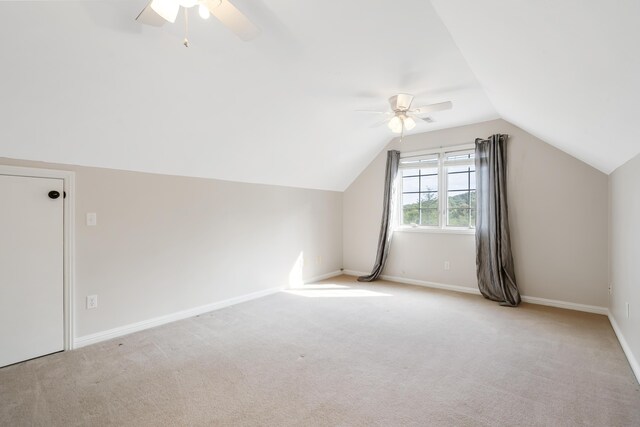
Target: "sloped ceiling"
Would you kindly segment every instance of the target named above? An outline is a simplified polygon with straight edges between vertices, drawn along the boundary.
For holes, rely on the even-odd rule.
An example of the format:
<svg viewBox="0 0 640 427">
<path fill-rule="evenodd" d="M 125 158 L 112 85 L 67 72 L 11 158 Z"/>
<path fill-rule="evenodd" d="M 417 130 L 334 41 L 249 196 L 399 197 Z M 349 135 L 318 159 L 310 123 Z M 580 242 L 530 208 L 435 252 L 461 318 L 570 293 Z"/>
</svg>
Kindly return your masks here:
<svg viewBox="0 0 640 427">
<path fill-rule="evenodd" d="M 392 137 L 387 127 L 369 128 L 379 118 L 353 111 L 357 109 L 387 109 L 386 98 L 400 91 L 418 94 L 416 104 L 453 100 L 454 110 L 433 114 L 436 123 L 415 128 L 414 133 L 498 118 L 497 113 L 429 1 L 421 0 L 385 1 L 357 0 L 233 0 L 263 31 L 256 41 L 242 42 L 215 20 L 201 21 L 192 10 L 189 50 L 182 46 L 183 21 L 160 28 L 144 27 L 133 20 L 147 0 L 130 1 L 44 2 L 0 2 L 0 118 L 0 157 L 5 157 L 250 182 L 335 190 L 344 190 Z M 506 84 L 495 90 L 489 82 L 490 93 L 506 116 L 524 124 L 534 110 L 526 101 L 521 121 L 515 114 L 522 105 L 509 103 L 525 90 L 519 86 L 510 98 L 502 92 L 510 90 L 513 79 L 506 78 Z M 467 58 L 485 82 L 510 76 L 504 70 L 492 77 L 474 53 Z M 607 125 L 608 117 L 627 112 L 599 108 L 589 128 Z M 543 119 L 552 141 L 569 139 L 569 131 L 557 134 Z M 597 95 L 602 95 L 615 82 L 600 80 Z M 469 41 L 465 32 L 458 41 L 467 53 Z M 440 7 L 448 22 L 456 9 Z M 593 100 L 591 88 L 585 87 L 581 99 Z M 459 22 L 450 22 L 455 34 L 461 34 Z M 550 104 L 566 102 L 556 96 L 548 97 Z M 553 115 L 554 123 L 560 127 L 560 117 Z M 536 116 L 529 127 L 539 124 Z"/>
<path fill-rule="evenodd" d="M 262 28 L 262 35 L 254 41 L 243 43 L 215 20 L 201 21 L 192 10 L 189 50 L 182 46 L 183 21 L 160 28 L 144 27 L 133 20 L 147 0 L 127 1 L 47 2 L 0 2 L 0 118 L 0 157 L 5 157 L 299 187 L 344 190 L 393 136 L 386 127 L 370 128 L 379 119 L 353 110 L 387 108 L 386 98 L 398 92 L 417 93 L 416 104 L 453 100 L 454 110 L 434 114 L 437 123 L 418 125 L 413 134 L 501 117 L 608 174 L 640 151 L 640 127 L 636 125 L 640 94 L 640 2 L 632 0 L 606 1 L 404 0 L 400 3 L 363 0 L 312 0 L 295 3 L 287 0 L 231 0 Z"/>
<path fill-rule="evenodd" d="M 511 0 L 432 0 L 433 5 L 501 117 L 608 174 L 640 151 L 640 127 L 637 122 L 640 108 L 640 2 L 633 0 L 563 0 Z"/>
</svg>

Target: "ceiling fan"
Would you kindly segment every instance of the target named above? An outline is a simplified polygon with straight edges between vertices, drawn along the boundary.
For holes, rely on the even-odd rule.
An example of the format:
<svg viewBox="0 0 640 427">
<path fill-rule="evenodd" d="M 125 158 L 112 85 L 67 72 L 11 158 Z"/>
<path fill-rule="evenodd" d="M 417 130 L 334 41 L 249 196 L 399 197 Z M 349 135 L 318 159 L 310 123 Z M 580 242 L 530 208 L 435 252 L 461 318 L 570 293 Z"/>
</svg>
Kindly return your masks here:
<svg viewBox="0 0 640 427">
<path fill-rule="evenodd" d="M 147 25 L 158 26 L 162 26 L 167 22 L 174 23 L 179 13 L 180 7 L 187 9 L 198 6 L 198 13 L 202 19 L 208 19 L 210 15 L 214 16 L 241 39 L 247 41 L 257 37 L 261 30 L 254 24 L 228 0 L 151 0 L 136 18 L 137 21 Z M 185 9 L 185 24 L 188 29 L 188 15 Z M 188 37 L 185 37 L 184 46 L 189 47 Z"/>
<path fill-rule="evenodd" d="M 374 124 L 372 127 L 379 126 L 386 123 L 392 132 L 403 134 L 405 130 L 412 130 L 416 125 L 416 120 L 421 120 L 430 123 L 434 121 L 431 117 L 420 117 L 418 116 L 438 111 L 452 109 L 453 105 L 451 101 L 432 104 L 412 109 L 411 106 L 414 96 L 407 94 L 397 94 L 388 99 L 392 111 L 385 112 L 364 110 L 356 110 L 360 112 L 383 114 L 387 117 L 382 122 Z"/>
</svg>

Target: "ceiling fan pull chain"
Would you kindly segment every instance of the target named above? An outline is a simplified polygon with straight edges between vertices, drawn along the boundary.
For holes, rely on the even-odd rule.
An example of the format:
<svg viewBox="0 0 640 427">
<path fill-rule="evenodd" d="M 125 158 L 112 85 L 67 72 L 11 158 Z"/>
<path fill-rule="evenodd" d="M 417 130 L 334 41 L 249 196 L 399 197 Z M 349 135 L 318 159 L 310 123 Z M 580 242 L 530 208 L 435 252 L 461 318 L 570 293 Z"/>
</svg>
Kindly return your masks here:
<svg viewBox="0 0 640 427">
<path fill-rule="evenodd" d="M 184 46 L 188 48 L 189 47 L 188 32 L 188 9 L 184 8 L 185 26 L 185 38 L 183 44 Z"/>
</svg>

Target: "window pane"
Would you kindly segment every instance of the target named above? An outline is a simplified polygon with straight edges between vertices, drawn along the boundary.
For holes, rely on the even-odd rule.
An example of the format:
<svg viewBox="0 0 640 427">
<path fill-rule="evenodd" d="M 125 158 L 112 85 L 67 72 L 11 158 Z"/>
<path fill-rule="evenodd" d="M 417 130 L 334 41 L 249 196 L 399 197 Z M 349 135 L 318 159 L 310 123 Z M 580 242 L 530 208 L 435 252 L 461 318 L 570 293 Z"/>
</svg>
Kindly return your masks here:
<svg viewBox="0 0 640 427">
<path fill-rule="evenodd" d="M 419 210 L 416 208 L 405 209 L 403 211 L 403 224 L 409 225 L 414 224 L 418 224 L 419 222 Z"/>
<path fill-rule="evenodd" d="M 429 226 L 438 226 L 438 208 L 434 209 L 421 209 L 421 220 L 420 225 Z"/>
<path fill-rule="evenodd" d="M 439 208 L 438 199 L 438 193 L 436 192 L 429 192 L 425 193 L 421 193 L 420 196 L 421 208 L 426 208 L 437 209 Z"/>
<path fill-rule="evenodd" d="M 448 190 L 468 190 L 470 187 L 469 183 L 470 177 L 470 173 L 453 173 L 449 172 L 447 178 L 447 186 Z"/>
<path fill-rule="evenodd" d="M 419 192 L 420 190 L 419 177 L 403 177 L 402 188 L 403 193 L 410 192 Z"/>
<path fill-rule="evenodd" d="M 476 191 L 474 190 L 473 189 L 470 193 L 470 208 L 475 209 L 476 207 L 477 202 L 476 197 Z"/>
<path fill-rule="evenodd" d="M 421 177 L 421 190 L 419 190 L 423 192 L 428 191 L 437 191 L 438 189 L 438 178 L 437 174 L 429 175 L 424 175 L 424 173 Z"/>
<path fill-rule="evenodd" d="M 416 192 L 416 194 L 403 194 L 403 224 L 419 224 L 419 196 Z"/>
<path fill-rule="evenodd" d="M 445 169 L 448 173 L 457 172 L 467 172 L 469 167 L 467 166 L 463 166 L 457 165 L 459 166 L 449 166 Z"/>
<path fill-rule="evenodd" d="M 470 217 L 471 215 L 470 223 L 470 227 L 475 228 L 476 220 L 476 209 L 471 209 L 471 212 Z"/>
<path fill-rule="evenodd" d="M 402 157 L 400 160 L 400 164 L 404 166 L 422 165 L 427 164 L 425 165 L 437 164 L 439 155 L 437 154 L 428 154 L 426 155 L 420 155 L 408 157 Z"/>
<path fill-rule="evenodd" d="M 448 221 L 446 225 L 454 227 L 470 227 L 470 215 L 471 209 L 458 208 L 456 209 L 449 209 L 448 214 Z"/>
<path fill-rule="evenodd" d="M 475 190 L 476 188 L 476 176 L 475 171 L 472 170 L 470 173 L 470 189 Z"/>
<path fill-rule="evenodd" d="M 459 208 L 470 208 L 470 202 L 471 192 L 467 191 L 448 191 L 447 207 L 450 209 Z"/>
<path fill-rule="evenodd" d="M 449 166 L 447 167 L 447 171 L 448 173 L 455 172 L 462 172 L 475 171 L 475 167 L 473 166 L 461 165 L 457 165 L 455 166 Z"/>
<path fill-rule="evenodd" d="M 433 165 L 437 165 L 438 161 L 437 157 L 433 158 L 427 159 L 422 159 L 419 164 L 422 165 L 429 166 Z"/>
<path fill-rule="evenodd" d="M 445 161 L 457 161 L 461 160 L 474 159 L 475 157 L 475 152 L 473 151 L 463 151 L 459 152 L 449 152 L 445 154 Z"/>
<path fill-rule="evenodd" d="M 419 169 L 402 169 L 402 176 L 418 176 L 419 174 Z"/>
<path fill-rule="evenodd" d="M 438 175 L 438 168 L 436 167 L 422 167 L 420 170 L 421 175 Z"/>
<path fill-rule="evenodd" d="M 409 205 L 415 205 L 416 208 L 418 208 L 418 200 L 419 195 L 417 193 L 413 194 L 404 194 L 404 192 L 402 196 L 403 198 L 403 207 L 412 207 Z"/>
</svg>

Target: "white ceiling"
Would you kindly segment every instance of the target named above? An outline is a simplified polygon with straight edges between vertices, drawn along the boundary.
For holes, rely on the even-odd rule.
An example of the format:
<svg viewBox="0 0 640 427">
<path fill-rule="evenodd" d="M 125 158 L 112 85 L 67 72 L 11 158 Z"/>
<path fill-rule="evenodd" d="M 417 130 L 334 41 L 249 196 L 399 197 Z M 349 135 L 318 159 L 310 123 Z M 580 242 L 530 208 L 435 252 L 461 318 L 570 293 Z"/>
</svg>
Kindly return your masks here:
<svg viewBox="0 0 640 427">
<path fill-rule="evenodd" d="M 133 20 L 147 0 L 125 1 L 51 2 L 0 2 L 0 54 L 2 59 L 0 75 L 0 157 L 5 157 L 260 183 L 343 191 L 393 136 L 386 127 L 370 128 L 379 119 L 353 110 L 387 108 L 386 98 L 398 92 L 417 93 L 416 104 L 453 100 L 454 110 L 435 113 L 436 124 L 420 124 L 412 134 L 501 117 L 607 173 L 640 152 L 640 127 L 634 125 L 640 97 L 640 2 L 632 0 L 605 1 L 405 0 L 401 1 L 340 0 L 231 0 L 263 29 L 259 39 L 243 43 L 216 20 L 201 21 L 192 10 L 189 50 L 182 46 L 183 21 L 160 28 L 142 26 Z"/>
<path fill-rule="evenodd" d="M 637 122 L 640 111 L 640 3 L 636 0 L 532 0 L 431 0 L 438 13 L 501 117 L 608 174 L 640 151 L 640 127 Z"/>
<path fill-rule="evenodd" d="M 315 0 L 233 0 L 237 7 L 244 11 L 263 31 L 259 39 L 243 43 L 216 20 L 201 21 L 193 9 L 189 49 L 182 47 L 182 21 L 160 28 L 144 27 L 133 20 L 147 1 L 46 2 L 0 2 L 1 99 L 0 156 L 102 167 L 343 191 L 393 136 L 386 127 L 370 128 L 379 118 L 353 111 L 357 109 L 387 109 L 386 98 L 400 91 L 418 94 L 416 104 L 453 100 L 454 110 L 434 113 L 435 124 L 416 127 L 414 133 L 498 118 L 497 114 L 450 35 L 428 1 Z M 522 124 L 528 116 L 519 121 L 505 95 L 490 93 L 505 115 Z M 492 69 L 484 70 L 474 55 L 468 57 L 485 83 Z M 467 54 L 468 36 L 458 40 Z M 441 13 L 447 17 L 456 10 L 442 7 Z M 613 113 L 599 110 L 600 119 Z"/>
</svg>

